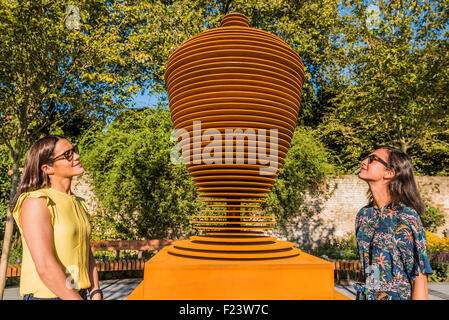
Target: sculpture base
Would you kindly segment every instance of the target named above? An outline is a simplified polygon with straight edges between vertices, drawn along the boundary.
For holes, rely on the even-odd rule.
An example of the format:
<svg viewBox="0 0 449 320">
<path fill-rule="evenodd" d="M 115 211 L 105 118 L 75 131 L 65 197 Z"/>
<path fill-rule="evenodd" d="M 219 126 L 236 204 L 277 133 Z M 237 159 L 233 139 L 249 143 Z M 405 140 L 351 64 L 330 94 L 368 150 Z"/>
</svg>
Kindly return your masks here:
<svg viewBox="0 0 449 320">
<path fill-rule="evenodd" d="M 145 264 L 144 278 L 138 287 L 128 296 L 127 300 L 335 300 L 349 300 L 349 298 L 334 290 L 334 264 L 300 251 L 299 255 L 287 258 L 267 260 L 233 261 L 182 257 L 168 253 L 169 247 L 165 247 Z"/>
</svg>

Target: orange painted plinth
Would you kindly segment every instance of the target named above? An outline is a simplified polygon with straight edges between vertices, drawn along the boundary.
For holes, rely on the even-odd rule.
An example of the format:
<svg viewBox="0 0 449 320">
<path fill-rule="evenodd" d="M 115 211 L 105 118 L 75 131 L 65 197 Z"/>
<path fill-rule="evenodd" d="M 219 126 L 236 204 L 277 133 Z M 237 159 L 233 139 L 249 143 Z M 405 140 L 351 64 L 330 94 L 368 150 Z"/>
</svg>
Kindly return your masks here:
<svg viewBox="0 0 449 320">
<path fill-rule="evenodd" d="M 168 253 L 167 246 L 146 263 L 143 281 L 126 300 L 331 300 L 335 299 L 342 300 L 348 298 L 334 290 L 333 264 L 303 252 L 294 257 L 281 259 L 248 261 L 234 261 L 198 259 L 176 256 Z"/>
</svg>

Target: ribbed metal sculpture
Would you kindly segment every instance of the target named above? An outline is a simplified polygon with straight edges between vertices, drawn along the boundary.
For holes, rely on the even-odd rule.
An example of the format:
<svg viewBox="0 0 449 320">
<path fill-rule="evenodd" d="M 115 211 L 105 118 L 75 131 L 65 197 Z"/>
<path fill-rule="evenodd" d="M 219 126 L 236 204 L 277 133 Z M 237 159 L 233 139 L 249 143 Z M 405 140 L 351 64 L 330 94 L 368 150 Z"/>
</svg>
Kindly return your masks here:
<svg viewBox="0 0 449 320">
<path fill-rule="evenodd" d="M 188 240 L 177 241 L 160 251 L 145 264 L 144 279 L 127 299 L 213 300 L 332 299 L 348 299 L 334 289 L 334 264 L 294 248 L 293 243 L 281 241 L 264 233 L 275 225 L 274 217 L 266 216 L 261 207 L 273 185 L 287 153 L 296 123 L 304 77 L 303 65 L 298 55 L 281 40 L 267 32 L 249 27 L 248 20 L 242 14 L 230 13 L 223 18 L 221 27 L 209 30 L 191 38 L 173 53 L 168 62 L 166 75 L 171 113 L 182 156 L 206 206 L 199 215 L 191 216 L 193 226 L 200 231 L 198 236 L 193 236 Z"/>
<path fill-rule="evenodd" d="M 274 259 L 296 256 L 301 252 L 289 242 L 278 241 L 273 237 L 265 236 L 264 231 L 272 229 L 275 222 L 275 217 L 266 215 L 261 207 L 274 183 L 290 145 L 296 123 L 304 78 L 304 69 L 300 57 L 281 39 L 265 31 L 249 27 L 248 19 L 243 15 L 231 12 L 222 19 L 221 27 L 209 30 L 195 36 L 183 43 L 169 58 L 165 76 L 172 118 L 181 147 L 183 159 L 196 186 L 207 207 L 201 215 L 191 216 L 193 227 L 201 231 L 201 236 L 192 236 L 189 240 L 177 241 L 167 250 L 172 254 L 189 257 L 233 260 Z"/>
</svg>

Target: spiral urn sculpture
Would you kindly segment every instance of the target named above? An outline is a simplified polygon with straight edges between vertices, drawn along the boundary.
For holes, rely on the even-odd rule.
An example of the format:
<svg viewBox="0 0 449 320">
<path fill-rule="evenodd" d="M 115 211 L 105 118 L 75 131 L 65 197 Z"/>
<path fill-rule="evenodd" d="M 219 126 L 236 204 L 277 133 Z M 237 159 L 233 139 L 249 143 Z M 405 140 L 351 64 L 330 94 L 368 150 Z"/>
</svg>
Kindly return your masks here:
<svg viewBox="0 0 449 320">
<path fill-rule="evenodd" d="M 171 114 L 182 157 L 206 207 L 199 215 L 191 216 L 191 223 L 201 234 L 186 240 L 177 241 L 168 249 L 171 254 L 188 257 L 233 260 L 274 259 L 296 256 L 301 252 L 290 243 L 265 235 L 266 230 L 274 229 L 275 217 L 266 215 L 260 206 L 266 199 L 284 162 L 296 125 L 304 79 L 304 69 L 302 61 L 298 54 L 279 38 L 265 31 L 249 27 L 249 21 L 243 14 L 230 13 L 223 18 L 221 26 L 201 33 L 184 42 L 169 58 L 165 74 Z"/>
<path fill-rule="evenodd" d="M 284 162 L 295 129 L 304 79 L 304 69 L 301 59 L 285 42 L 268 32 L 250 27 L 246 16 L 232 12 L 224 17 L 220 27 L 208 30 L 187 40 L 170 56 L 165 75 L 172 119 L 181 153 L 174 158 L 185 163 L 205 207 L 200 213 L 191 216 L 191 222 L 199 233 L 187 240 L 179 240 L 164 248 L 145 264 L 144 279 L 127 299 L 225 300 L 320 299 L 348 299 L 334 289 L 334 264 L 301 251 L 290 242 L 278 240 L 266 233 L 275 226 L 275 217 L 267 215 L 262 208 Z"/>
</svg>

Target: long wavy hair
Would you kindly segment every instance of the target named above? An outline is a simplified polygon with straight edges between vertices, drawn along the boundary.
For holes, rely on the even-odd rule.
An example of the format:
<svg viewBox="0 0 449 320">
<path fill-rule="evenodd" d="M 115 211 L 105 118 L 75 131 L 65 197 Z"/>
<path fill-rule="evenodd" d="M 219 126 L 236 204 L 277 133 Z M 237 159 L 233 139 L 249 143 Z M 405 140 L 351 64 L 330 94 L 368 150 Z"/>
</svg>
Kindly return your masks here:
<svg viewBox="0 0 449 320">
<path fill-rule="evenodd" d="M 399 207 L 401 203 L 415 210 L 420 215 L 425 214 L 425 206 L 415 181 L 413 165 L 411 159 L 408 154 L 400 150 L 390 146 L 382 146 L 377 149 L 385 149 L 389 155 L 387 163 L 394 169 L 395 175 L 388 184 L 388 188 L 392 201 L 393 208 Z M 370 205 L 373 205 L 373 197 L 370 189 L 368 194 Z"/>
<path fill-rule="evenodd" d="M 65 139 L 66 138 L 56 135 L 49 135 L 40 139 L 33 144 L 29 150 L 26 157 L 23 172 L 14 198 L 10 205 L 11 211 L 15 208 L 18 198 L 22 193 L 32 191 L 46 187 L 50 187 L 50 180 L 47 174 L 41 170 L 41 166 L 46 163 L 52 157 L 56 143 L 61 139 Z"/>
</svg>

